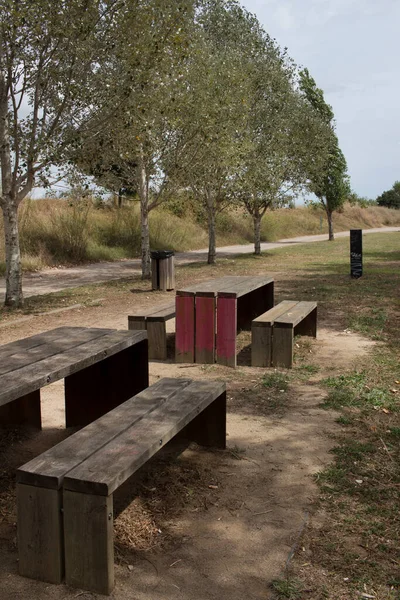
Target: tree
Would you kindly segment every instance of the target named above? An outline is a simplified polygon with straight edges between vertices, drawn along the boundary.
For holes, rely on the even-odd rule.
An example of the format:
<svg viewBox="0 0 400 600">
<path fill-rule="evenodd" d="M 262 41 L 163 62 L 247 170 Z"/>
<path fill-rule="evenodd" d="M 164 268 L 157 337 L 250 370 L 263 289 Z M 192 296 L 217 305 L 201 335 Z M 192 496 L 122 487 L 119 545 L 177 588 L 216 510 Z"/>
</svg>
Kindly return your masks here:
<svg viewBox="0 0 400 600">
<path fill-rule="evenodd" d="M 21 264 L 18 225 L 18 207 L 38 179 L 45 186 L 49 179 L 51 165 L 61 161 L 72 141 L 68 134 L 72 122 L 76 131 L 89 118 L 92 108 L 101 101 L 107 106 L 107 90 L 95 84 L 98 74 L 98 65 L 102 63 L 107 51 L 108 33 L 118 7 L 117 2 L 110 0 L 34 0 L 0 0 L 0 147 L 1 187 L 0 205 L 3 212 L 6 254 L 6 305 L 17 307 L 23 304 Z"/>
<path fill-rule="evenodd" d="M 216 215 L 234 201 L 234 182 L 246 151 L 246 140 L 243 136 L 247 115 L 246 97 L 248 83 L 244 69 L 243 54 L 245 45 L 252 37 L 254 29 L 258 27 L 258 21 L 234 1 L 208 0 L 197 16 L 198 32 L 195 42 L 194 59 L 190 64 L 188 70 L 186 104 L 179 117 L 179 130 L 186 138 L 186 168 L 180 173 L 179 182 L 181 186 L 190 188 L 195 199 L 204 210 L 207 217 L 209 237 L 208 264 L 214 264 L 216 257 Z"/>
<path fill-rule="evenodd" d="M 379 196 L 378 196 L 376 201 L 379 206 L 384 206 L 390 208 L 400 209 L 400 181 L 396 181 L 393 185 L 391 189 L 385 191 Z"/>
<path fill-rule="evenodd" d="M 82 129 L 75 159 L 76 164 L 87 173 L 93 175 L 99 184 L 115 191 L 125 189 L 136 192 L 140 202 L 141 220 L 141 256 L 142 278 L 150 277 L 150 247 L 149 212 L 171 196 L 173 188 L 173 176 L 184 164 L 185 140 L 183 135 L 177 135 L 175 124 L 186 89 L 185 72 L 190 49 L 190 41 L 194 20 L 194 0 L 169 1 L 163 0 L 143 0 L 135 5 L 135 11 L 121 11 L 118 23 L 118 35 L 107 61 L 115 65 L 121 76 L 122 85 L 113 83 L 116 95 L 124 97 L 124 110 L 115 115 L 94 138 L 90 129 L 98 130 L 98 122 L 102 120 L 101 106 L 87 129 L 88 135 Z"/>
<path fill-rule="evenodd" d="M 339 147 L 339 142 L 334 130 L 334 115 L 331 106 L 325 102 L 323 92 L 318 87 L 306 68 L 300 74 L 300 89 L 311 106 L 324 124 L 330 128 L 330 135 L 327 144 L 327 157 L 322 171 L 312 166 L 309 171 L 309 190 L 316 195 L 327 216 L 330 242 L 334 239 L 333 222 L 333 212 L 341 208 L 351 192 L 349 177 L 347 173 L 347 164 L 344 156 Z"/>
</svg>

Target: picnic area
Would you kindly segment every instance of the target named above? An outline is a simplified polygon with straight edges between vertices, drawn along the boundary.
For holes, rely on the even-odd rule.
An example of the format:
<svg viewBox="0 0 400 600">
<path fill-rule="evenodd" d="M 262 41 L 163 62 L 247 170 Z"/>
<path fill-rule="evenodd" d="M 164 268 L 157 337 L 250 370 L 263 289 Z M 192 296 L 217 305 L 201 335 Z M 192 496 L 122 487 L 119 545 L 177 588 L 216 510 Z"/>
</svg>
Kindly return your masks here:
<svg viewBox="0 0 400 600">
<path fill-rule="evenodd" d="M 365 275 L 357 281 L 349 277 L 348 240 L 337 240 L 333 247 L 323 242 L 274 250 L 259 257 L 245 255 L 219 259 L 215 266 L 192 263 L 176 269 L 176 291 L 151 291 L 151 284 L 136 277 L 29 298 L 24 314 L 2 313 L 0 332 L 2 424 L 0 494 L 0 594 L 3 599 L 101 597 L 165 600 L 171 598 L 357 598 L 372 591 L 375 598 L 395 598 L 396 529 L 396 437 L 400 388 L 398 373 L 398 263 L 400 248 L 398 232 L 365 236 Z M 148 358 L 153 341 L 162 346 L 163 358 Z M 184 299 L 183 312 L 172 316 L 174 299 Z M 230 349 L 229 360 L 217 361 L 222 349 Z M 128 329 L 128 315 L 143 319 Z M 179 318 L 187 320 L 179 342 Z M 153 339 L 150 323 L 159 325 Z"/>
</svg>

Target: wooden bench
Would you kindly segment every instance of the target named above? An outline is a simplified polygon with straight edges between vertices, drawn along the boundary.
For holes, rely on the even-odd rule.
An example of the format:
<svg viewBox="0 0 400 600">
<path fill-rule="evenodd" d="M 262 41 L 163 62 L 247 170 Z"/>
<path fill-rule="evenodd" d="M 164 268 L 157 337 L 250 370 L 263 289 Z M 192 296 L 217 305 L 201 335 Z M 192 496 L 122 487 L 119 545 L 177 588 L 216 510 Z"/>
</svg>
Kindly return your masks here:
<svg viewBox="0 0 400 600">
<path fill-rule="evenodd" d="M 317 327 L 317 302 L 283 301 L 282 302 L 252 321 L 252 366 L 267 367 L 271 366 L 291 368 L 293 363 L 293 340 L 295 335 L 303 335 L 316 337 Z"/>
<path fill-rule="evenodd" d="M 163 379 L 18 470 L 17 479 L 18 509 L 18 534 L 20 558 L 20 573 L 33 578 L 58 583 L 63 578 L 65 560 L 65 578 L 68 585 L 108 595 L 114 586 L 113 521 L 113 492 L 174 437 L 184 430 L 185 437 L 204 445 L 225 448 L 226 430 L 226 399 L 225 384 L 217 382 L 195 382 L 177 379 Z"/>
<path fill-rule="evenodd" d="M 175 302 L 161 307 L 155 307 L 134 315 L 128 316 L 128 330 L 147 330 L 149 349 L 149 360 L 166 360 L 167 356 L 167 343 L 166 322 L 171 319 L 175 318 Z"/>
</svg>

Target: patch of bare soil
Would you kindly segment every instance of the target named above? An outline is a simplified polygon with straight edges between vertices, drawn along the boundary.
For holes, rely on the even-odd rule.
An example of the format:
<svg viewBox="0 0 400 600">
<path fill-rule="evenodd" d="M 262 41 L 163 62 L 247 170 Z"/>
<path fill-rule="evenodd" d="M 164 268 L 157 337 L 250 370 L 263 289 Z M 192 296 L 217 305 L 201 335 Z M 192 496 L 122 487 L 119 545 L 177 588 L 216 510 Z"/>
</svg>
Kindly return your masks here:
<svg viewBox="0 0 400 600">
<path fill-rule="evenodd" d="M 289 377 L 288 389 L 265 385 L 264 374 L 275 373 L 272 369 L 249 368 L 246 350 L 236 370 L 210 365 L 177 365 L 172 362 L 151 362 L 151 383 L 163 376 L 220 379 L 228 382 L 228 450 L 212 452 L 191 444 L 187 449 L 167 447 L 162 455 L 149 462 L 132 481 L 127 482 L 115 497 L 115 531 L 116 585 L 112 597 L 119 600 L 168 600 L 173 599 L 232 600 L 273 598 L 270 582 L 282 574 L 298 543 L 305 526 L 313 517 L 314 505 L 318 492 L 312 477 L 331 461 L 332 432 L 340 430 L 335 413 L 322 409 L 320 405 L 325 393 L 318 385 L 317 377 L 306 373 L 311 363 L 319 375 L 352 369 L 368 349 L 368 343 L 356 334 L 319 328 L 318 340 L 299 340 L 296 364 L 304 367 L 305 378 L 282 372 Z M 19 432 L 9 432 L 1 445 L 0 498 L 0 599 L 9 600 L 26 598 L 64 600 L 78 597 L 97 598 L 95 594 L 25 579 L 18 575 L 18 554 L 16 545 L 15 468 L 68 435 L 63 428 L 63 385 L 58 383 L 44 389 L 42 395 L 44 431 L 23 438 Z M 132 308 L 132 300 L 128 298 L 122 302 L 72 311 L 67 320 L 65 314 L 42 317 L 0 331 L 0 344 L 63 324 L 126 328 L 126 316 Z M 248 347 L 248 333 L 239 338 L 241 351 Z"/>
</svg>

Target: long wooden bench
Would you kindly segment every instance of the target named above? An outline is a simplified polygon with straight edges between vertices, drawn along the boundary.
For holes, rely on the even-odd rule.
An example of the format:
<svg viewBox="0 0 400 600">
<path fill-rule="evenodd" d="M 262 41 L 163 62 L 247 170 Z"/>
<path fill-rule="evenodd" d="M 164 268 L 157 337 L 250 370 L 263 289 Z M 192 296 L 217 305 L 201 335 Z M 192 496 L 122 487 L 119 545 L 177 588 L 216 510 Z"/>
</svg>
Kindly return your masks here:
<svg viewBox="0 0 400 600">
<path fill-rule="evenodd" d="M 167 356 L 167 343 L 166 322 L 171 319 L 175 318 L 175 302 L 159 307 L 155 307 L 137 314 L 128 316 L 128 330 L 147 330 L 149 349 L 149 360 L 166 360 Z"/>
<path fill-rule="evenodd" d="M 19 556 L 19 571 L 21 575 L 52 583 L 60 583 L 64 575 L 64 550 L 62 512 L 62 488 L 64 477 L 86 459 L 117 436 L 137 422 L 172 396 L 190 384 L 191 380 L 165 378 L 146 389 L 18 469 L 17 474 L 18 538 Z"/>
<path fill-rule="evenodd" d="M 20 571 L 23 575 L 58 583 L 63 577 L 65 557 L 65 578 L 67 584 L 94 592 L 109 594 L 114 586 L 113 521 L 113 492 L 174 437 L 184 430 L 185 437 L 203 445 L 225 448 L 226 434 L 226 398 L 225 383 L 164 379 L 131 399 L 18 470 L 18 533 L 20 553 Z"/>
<path fill-rule="evenodd" d="M 316 337 L 317 329 L 317 303 L 312 301 L 282 301 L 282 302 L 252 321 L 252 366 L 268 367 L 270 366 L 291 368 L 293 363 L 293 340 L 295 335 L 302 335 Z"/>
</svg>

